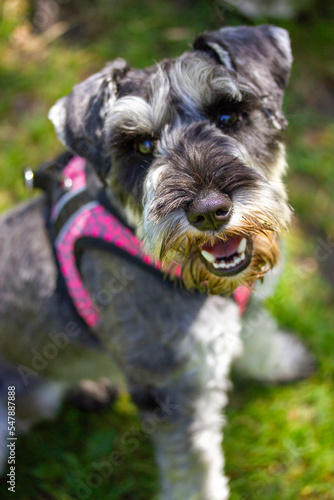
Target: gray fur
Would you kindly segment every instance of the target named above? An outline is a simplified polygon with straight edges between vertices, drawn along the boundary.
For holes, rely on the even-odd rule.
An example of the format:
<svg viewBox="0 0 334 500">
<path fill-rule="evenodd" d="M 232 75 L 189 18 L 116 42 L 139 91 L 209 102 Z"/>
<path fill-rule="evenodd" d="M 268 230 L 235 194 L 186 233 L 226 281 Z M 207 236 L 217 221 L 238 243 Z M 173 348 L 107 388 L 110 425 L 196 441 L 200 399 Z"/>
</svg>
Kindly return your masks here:
<svg viewBox="0 0 334 500">
<path fill-rule="evenodd" d="M 231 362 L 242 353 L 242 337 L 250 333 L 237 367 L 243 374 L 266 381 L 295 379 L 307 374 L 313 362 L 301 344 L 278 331 L 277 324 L 262 311 L 264 322 L 252 328 L 249 313 L 242 319 L 234 299 L 219 294 L 220 286 L 228 286 L 231 292 L 237 285 L 258 276 L 248 275 L 248 269 L 227 280 L 215 278 L 214 296 L 187 290 L 168 280 L 164 281 L 122 258 L 103 251 L 86 250 L 82 258 L 81 271 L 86 285 L 99 309 L 102 320 L 93 335 L 77 317 L 71 304 L 58 287 L 55 262 L 46 227 L 46 200 L 42 197 L 18 207 L 0 217 L 0 352 L 4 360 L 0 376 L 5 386 L 15 385 L 22 428 L 40 415 L 48 416 L 57 409 L 66 388 L 82 379 L 103 377 L 126 384 L 140 410 L 143 422 L 155 423 L 152 435 L 161 476 L 162 500 L 222 500 L 228 498 L 227 480 L 223 473 L 224 459 L 221 448 L 222 411 L 227 402 L 228 379 Z M 86 158 L 106 184 L 111 201 L 127 219 L 153 256 L 158 257 L 172 236 L 180 243 L 167 251 L 170 261 L 177 260 L 186 267 L 188 261 L 181 245 L 194 241 L 190 254 L 195 266 L 200 267 L 197 242 L 228 238 L 241 233 L 253 240 L 251 251 L 271 255 L 276 238 L 289 222 L 290 212 L 282 179 L 285 168 L 281 131 L 285 123 L 281 106 L 291 62 L 288 34 L 283 30 L 269 26 L 254 27 L 227 28 L 197 37 L 192 51 L 144 70 L 131 70 L 123 60 L 117 60 L 73 89 L 72 93 L 55 104 L 49 115 L 60 139 L 69 150 Z M 233 204 L 233 216 L 220 232 L 195 230 L 186 220 L 187 205 L 213 187 L 218 191 L 228 194 Z M 230 107 L 232 102 L 236 109 L 243 105 L 242 122 L 238 128 L 227 131 L 218 126 L 217 106 Z M 144 139 L 151 139 L 155 145 L 150 156 L 142 157 L 137 146 Z M 0 444 L 5 441 L 6 428 L 4 407 L 0 405 Z M 257 247 L 258 232 L 276 235 Z M 278 346 L 277 338 L 284 360 L 269 353 Z M 251 362 L 248 356 L 261 351 L 261 361 Z M 26 415 L 27 400 L 35 414 Z M 5 461 L 5 452 L 0 450 L 0 460 Z M 50 392 L 45 392 L 51 379 Z"/>
</svg>

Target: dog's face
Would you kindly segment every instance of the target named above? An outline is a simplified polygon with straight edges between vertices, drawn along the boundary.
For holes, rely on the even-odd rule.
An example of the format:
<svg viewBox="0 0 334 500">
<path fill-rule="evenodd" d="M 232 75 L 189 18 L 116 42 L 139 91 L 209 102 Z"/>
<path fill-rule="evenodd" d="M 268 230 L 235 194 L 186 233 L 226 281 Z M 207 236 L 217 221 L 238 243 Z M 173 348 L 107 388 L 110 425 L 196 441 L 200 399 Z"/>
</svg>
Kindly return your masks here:
<svg viewBox="0 0 334 500">
<path fill-rule="evenodd" d="M 214 293 L 232 292 L 239 284 L 247 284 L 261 277 L 276 263 L 278 256 L 278 236 L 289 222 L 290 212 L 282 179 L 286 166 L 281 134 L 286 123 L 281 108 L 284 89 L 288 79 L 291 63 L 289 39 L 285 30 L 270 26 L 227 28 L 196 37 L 192 50 L 173 60 L 166 60 L 146 70 L 131 70 L 123 60 L 116 60 L 100 72 L 74 88 L 72 93 L 59 101 L 51 110 L 50 116 L 62 141 L 70 150 L 88 159 L 107 182 L 111 197 L 120 205 L 142 240 L 148 253 L 168 266 L 172 263 L 182 264 L 184 282 L 188 288 Z"/>
</svg>

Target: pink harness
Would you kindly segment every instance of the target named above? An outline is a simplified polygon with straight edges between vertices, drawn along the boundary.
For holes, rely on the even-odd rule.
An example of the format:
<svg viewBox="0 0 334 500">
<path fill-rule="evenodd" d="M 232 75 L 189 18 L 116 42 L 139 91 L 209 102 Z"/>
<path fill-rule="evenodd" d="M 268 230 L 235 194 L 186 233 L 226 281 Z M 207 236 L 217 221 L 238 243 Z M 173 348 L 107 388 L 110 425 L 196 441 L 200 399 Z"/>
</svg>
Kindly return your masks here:
<svg viewBox="0 0 334 500">
<path fill-rule="evenodd" d="M 100 318 L 99 312 L 82 280 L 81 274 L 78 269 L 75 254 L 75 243 L 82 238 L 91 238 L 105 242 L 124 251 L 129 255 L 137 259 L 148 266 L 162 272 L 162 264 L 154 262 L 143 250 L 140 242 L 130 229 L 123 224 L 118 218 L 107 210 L 99 201 L 86 199 L 72 214 L 61 227 L 55 239 L 55 250 L 61 273 L 70 297 L 78 313 L 88 326 L 93 329 L 99 324 Z M 80 194 L 86 192 L 86 176 L 85 169 L 86 161 L 80 157 L 73 157 L 63 170 L 63 176 L 62 187 L 67 190 L 52 207 L 51 216 L 51 222 L 55 227 L 59 221 L 63 209 Z M 246 287 L 240 286 L 234 293 L 234 299 L 238 303 L 241 315 L 246 308 L 251 291 Z M 181 278 L 181 269 L 179 265 L 166 273 L 174 278 Z"/>
</svg>

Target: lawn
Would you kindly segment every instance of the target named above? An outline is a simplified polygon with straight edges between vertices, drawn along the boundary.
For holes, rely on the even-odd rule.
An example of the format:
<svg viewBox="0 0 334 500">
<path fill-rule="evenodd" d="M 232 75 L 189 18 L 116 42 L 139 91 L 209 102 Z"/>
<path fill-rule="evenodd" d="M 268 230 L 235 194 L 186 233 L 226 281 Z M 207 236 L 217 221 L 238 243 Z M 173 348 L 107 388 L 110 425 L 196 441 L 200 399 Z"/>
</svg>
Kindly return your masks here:
<svg viewBox="0 0 334 500">
<path fill-rule="evenodd" d="M 290 201 L 295 211 L 293 226 L 286 239 L 286 268 L 274 297 L 268 300 L 268 307 L 284 327 L 298 332 L 318 360 L 317 370 L 310 379 L 292 385 L 265 387 L 236 379 L 228 408 L 224 444 L 232 500 L 257 500 L 334 499 L 334 138 L 334 9 L 311 0 L 296 20 L 276 22 L 290 31 L 295 61 L 285 102 L 285 111 L 289 122 L 286 137 L 290 170 L 287 179 Z M 56 99 L 70 91 L 73 85 L 103 66 L 106 61 L 121 55 L 135 67 L 143 67 L 165 57 L 175 56 L 184 50 L 198 32 L 228 24 L 245 23 L 244 19 L 230 9 L 223 9 L 219 1 L 189 0 L 156 2 L 152 0 L 94 1 L 85 0 L 70 2 L 66 0 L 42 2 L 39 11 L 34 11 L 27 0 L 5 0 L 0 7 L 0 211 L 29 196 L 23 187 L 21 172 L 25 165 L 35 166 L 62 151 L 46 113 Z M 95 413 L 83 413 L 68 403 L 54 423 L 43 422 L 30 434 L 17 441 L 17 494 L 9 493 L 4 479 L 0 487 L 0 499 L 14 498 L 21 500 L 67 500 L 89 498 L 93 500 L 148 500 L 156 497 L 158 489 L 152 449 L 138 419 L 136 410 L 126 394 L 121 394 L 113 408 Z M 121 457 L 105 479 L 95 474 L 97 463 L 108 458 L 113 451 Z M 130 428 L 137 446 L 124 447 L 119 437 Z M 272 18 L 256 22 L 275 22 Z"/>
</svg>

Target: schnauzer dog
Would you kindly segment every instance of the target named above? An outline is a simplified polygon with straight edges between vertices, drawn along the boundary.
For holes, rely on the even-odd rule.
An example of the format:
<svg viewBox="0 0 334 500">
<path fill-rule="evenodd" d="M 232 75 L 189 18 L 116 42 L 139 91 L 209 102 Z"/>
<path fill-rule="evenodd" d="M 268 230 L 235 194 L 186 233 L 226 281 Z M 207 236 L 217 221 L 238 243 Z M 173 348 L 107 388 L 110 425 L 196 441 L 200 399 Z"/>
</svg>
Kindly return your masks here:
<svg viewBox="0 0 334 500">
<path fill-rule="evenodd" d="M 97 193 L 104 193 L 103 210 L 117 215 L 132 242 L 137 239 L 141 246 L 125 252 L 114 240 L 114 252 L 98 246 L 83 246 L 76 261 L 76 286 L 82 284 L 99 318 L 91 321 L 84 306 L 80 312 L 70 290 L 64 291 L 60 285 L 68 280 L 59 254 L 58 236 L 68 228 L 77 207 L 68 204 L 73 178 L 63 179 L 61 202 L 56 195 L 36 197 L 0 218 L 1 249 L 0 286 L 1 391 L 0 422 L 1 460 L 5 463 L 8 431 L 7 388 L 12 387 L 16 395 L 17 424 L 24 428 L 37 417 L 50 415 L 57 407 L 69 385 L 83 379 L 122 378 L 137 405 L 144 423 L 150 421 L 164 500 L 223 500 L 229 496 L 222 449 L 222 410 L 227 401 L 228 378 L 232 360 L 241 374 L 264 382 L 291 381 L 309 375 L 313 360 L 299 340 L 282 331 L 261 305 L 276 283 L 280 246 L 278 240 L 289 224 L 291 212 L 282 178 L 287 169 L 282 134 L 286 124 L 281 106 L 292 60 L 288 34 L 283 28 L 266 26 L 225 28 L 197 36 L 191 49 L 175 59 L 167 59 L 147 69 L 135 70 L 119 58 L 74 88 L 70 94 L 57 102 L 49 114 L 60 140 L 68 151 L 66 161 L 84 164 L 91 206 L 97 206 Z M 54 240 L 49 234 L 56 200 L 70 212 Z M 243 315 L 236 297 L 253 290 Z M 132 253 L 145 252 L 143 259 L 127 258 Z M 57 173 L 63 175 L 64 166 L 59 159 Z"/>
</svg>

